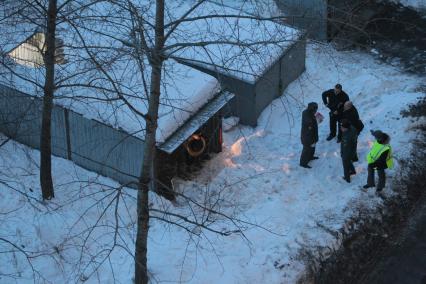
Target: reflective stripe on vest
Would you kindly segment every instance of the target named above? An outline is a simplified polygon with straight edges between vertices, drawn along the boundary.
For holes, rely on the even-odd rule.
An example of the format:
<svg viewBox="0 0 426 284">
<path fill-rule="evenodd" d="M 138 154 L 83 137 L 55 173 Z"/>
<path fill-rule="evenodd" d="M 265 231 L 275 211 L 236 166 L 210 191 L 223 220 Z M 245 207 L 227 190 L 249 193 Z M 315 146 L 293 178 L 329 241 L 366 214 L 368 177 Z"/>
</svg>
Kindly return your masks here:
<svg viewBox="0 0 426 284">
<path fill-rule="evenodd" d="M 392 149 L 390 145 L 388 145 L 389 149 L 389 153 L 387 157 L 386 163 L 388 168 L 392 169 L 394 164 L 393 161 Z"/>
<path fill-rule="evenodd" d="M 389 150 L 389 154 L 390 154 L 390 146 L 388 145 L 384 145 L 380 144 L 376 141 L 375 141 L 372 148 L 368 154 L 367 156 L 367 160 L 368 164 L 371 164 L 377 161 L 381 155 L 382 154 L 387 150 Z M 387 160 L 391 157 L 391 155 L 388 155 Z M 393 162 L 392 163 L 393 165 Z"/>
</svg>

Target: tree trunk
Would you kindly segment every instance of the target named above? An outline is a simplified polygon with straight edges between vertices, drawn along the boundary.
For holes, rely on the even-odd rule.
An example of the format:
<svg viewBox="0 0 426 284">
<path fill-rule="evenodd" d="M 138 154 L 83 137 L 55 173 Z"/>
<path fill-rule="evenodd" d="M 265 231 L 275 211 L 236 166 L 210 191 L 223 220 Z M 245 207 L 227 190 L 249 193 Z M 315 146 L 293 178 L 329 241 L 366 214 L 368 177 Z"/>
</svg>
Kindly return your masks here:
<svg viewBox="0 0 426 284">
<path fill-rule="evenodd" d="M 47 29 L 45 39 L 46 50 L 44 57 L 45 71 L 46 69 L 43 101 L 42 120 L 40 143 L 40 182 L 42 194 L 44 200 L 49 200 L 54 197 L 54 193 L 51 169 L 51 117 L 53 104 L 55 67 L 55 32 L 56 28 L 57 6 L 56 0 L 49 0 L 47 19 Z"/>
<path fill-rule="evenodd" d="M 135 284 L 144 284 L 148 283 L 147 255 L 147 247 L 149 224 L 149 201 L 148 196 L 151 179 L 152 167 L 155 157 L 156 132 L 158 123 L 158 112 L 160 100 L 160 96 L 161 78 L 163 61 L 162 50 L 164 42 L 164 0 L 156 0 L 156 7 L 155 40 L 155 45 L 150 56 L 150 64 L 152 68 L 151 75 L 150 87 L 149 104 L 146 122 L 146 130 L 143 161 L 139 180 L 137 202 L 137 231 L 135 249 Z"/>
</svg>

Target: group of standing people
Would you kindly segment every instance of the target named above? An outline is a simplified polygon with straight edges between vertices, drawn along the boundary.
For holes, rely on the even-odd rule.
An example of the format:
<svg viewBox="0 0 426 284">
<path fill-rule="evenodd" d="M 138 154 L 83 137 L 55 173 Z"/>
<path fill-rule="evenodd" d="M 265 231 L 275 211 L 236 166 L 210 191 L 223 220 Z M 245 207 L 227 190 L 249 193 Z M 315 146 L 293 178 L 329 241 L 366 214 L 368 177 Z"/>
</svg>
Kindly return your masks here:
<svg viewBox="0 0 426 284">
<path fill-rule="evenodd" d="M 352 175 L 356 175 L 356 171 L 353 163 L 358 161 L 357 148 L 358 137 L 365 126 L 360 119 L 358 111 L 342 88 L 342 84 L 336 84 L 334 88 L 326 91 L 322 93 L 322 100 L 325 106 L 329 108 L 330 133 L 326 139 L 329 142 L 337 136 L 337 143 L 341 143 L 341 154 L 343 169 L 343 179 L 350 184 Z M 366 189 L 375 186 L 375 170 L 378 171 L 379 180 L 375 191 L 380 192 L 385 186 L 385 169 L 393 167 L 392 152 L 389 142 L 391 138 L 386 133 L 379 131 L 373 131 L 371 132 L 376 139 L 371 150 L 367 155 L 368 169 L 368 175 L 367 184 L 363 187 Z M 311 102 L 302 114 L 301 140 L 303 147 L 299 166 L 310 169 L 309 162 L 319 158 L 315 153 L 315 148 L 318 141 L 318 121 L 322 122 L 322 115 L 317 112 L 319 105 L 315 102 Z"/>
</svg>

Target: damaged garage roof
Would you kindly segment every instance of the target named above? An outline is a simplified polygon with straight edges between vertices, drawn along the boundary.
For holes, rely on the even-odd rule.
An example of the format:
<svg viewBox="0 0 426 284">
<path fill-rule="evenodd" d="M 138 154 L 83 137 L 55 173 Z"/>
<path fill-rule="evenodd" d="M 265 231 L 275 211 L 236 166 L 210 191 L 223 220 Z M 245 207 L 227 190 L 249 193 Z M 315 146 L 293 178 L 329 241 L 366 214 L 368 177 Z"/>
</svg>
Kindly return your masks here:
<svg viewBox="0 0 426 284">
<path fill-rule="evenodd" d="M 234 98 L 234 94 L 227 92 L 221 92 L 220 94 L 211 100 L 200 110 L 181 127 L 173 134 L 162 144 L 158 148 L 170 154 L 173 152 L 203 125 L 215 114 L 219 111 Z"/>
</svg>

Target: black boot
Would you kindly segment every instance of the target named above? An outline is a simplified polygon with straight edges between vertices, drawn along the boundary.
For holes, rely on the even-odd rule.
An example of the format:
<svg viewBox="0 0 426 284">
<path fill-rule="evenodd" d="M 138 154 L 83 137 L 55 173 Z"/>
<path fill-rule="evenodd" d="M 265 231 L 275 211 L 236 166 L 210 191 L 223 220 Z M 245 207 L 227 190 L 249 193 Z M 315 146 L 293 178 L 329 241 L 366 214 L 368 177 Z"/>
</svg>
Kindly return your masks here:
<svg viewBox="0 0 426 284">
<path fill-rule="evenodd" d="M 332 139 L 336 136 L 331 134 L 325 139 L 328 141 L 332 140 Z"/>
<path fill-rule="evenodd" d="M 376 195 L 382 199 L 386 199 L 386 198 L 381 188 L 379 191 L 377 188 L 376 193 Z"/>
</svg>

